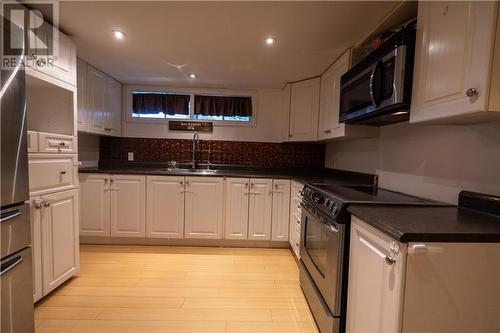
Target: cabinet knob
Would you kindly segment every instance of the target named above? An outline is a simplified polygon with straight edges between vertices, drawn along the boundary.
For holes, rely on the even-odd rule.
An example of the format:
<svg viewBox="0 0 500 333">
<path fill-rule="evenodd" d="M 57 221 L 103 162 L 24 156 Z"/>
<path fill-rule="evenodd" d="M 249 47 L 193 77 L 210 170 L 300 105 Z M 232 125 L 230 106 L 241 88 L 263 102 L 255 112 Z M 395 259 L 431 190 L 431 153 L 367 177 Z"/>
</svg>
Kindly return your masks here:
<svg viewBox="0 0 500 333">
<path fill-rule="evenodd" d="M 111 128 L 104 128 L 105 131 L 111 131 Z"/>
<path fill-rule="evenodd" d="M 40 58 L 37 60 L 36 61 L 37 66 L 42 67 L 44 67 L 46 64 L 46 60 L 44 58 Z"/>
<path fill-rule="evenodd" d="M 395 259 L 389 256 L 386 256 L 385 258 L 385 262 L 389 265 L 393 265 L 396 261 Z"/>
<path fill-rule="evenodd" d="M 479 93 L 479 91 L 475 88 L 470 88 L 466 91 L 466 95 L 469 97 L 473 97 L 478 95 Z"/>
<path fill-rule="evenodd" d="M 290 133 L 289 136 L 290 138 L 293 137 L 293 134 Z"/>
<path fill-rule="evenodd" d="M 45 207 L 50 207 L 51 203 L 50 205 L 50 202 L 44 202 L 43 205 Z"/>
<path fill-rule="evenodd" d="M 332 132 L 329 128 L 328 130 L 325 130 L 324 133 L 326 134 L 330 134 Z"/>
<path fill-rule="evenodd" d="M 62 170 L 64 171 L 60 171 L 61 176 L 62 175 L 65 175 L 66 173 L 66 171 Z"/>
<path fill-rule="evenodd" d="M 184 184 L 184 182 L 182 181 L 180 181 L 180 185 L 183 186 Z"/>
<path fill-rule="evenodd" d="M 60 146 L 64 147 L 65 145 L 66 147 L 66 143 L 64 142 L 60 142 L 59 145 Z"/>
</svg>

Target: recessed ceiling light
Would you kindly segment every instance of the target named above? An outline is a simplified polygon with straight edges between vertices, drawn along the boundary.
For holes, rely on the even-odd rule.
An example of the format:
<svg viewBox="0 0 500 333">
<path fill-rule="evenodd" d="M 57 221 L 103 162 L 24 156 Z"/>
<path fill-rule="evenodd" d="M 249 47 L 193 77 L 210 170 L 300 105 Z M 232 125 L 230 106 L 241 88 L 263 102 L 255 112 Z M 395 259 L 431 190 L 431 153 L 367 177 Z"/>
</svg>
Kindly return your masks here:
<svg viewBox="0 0 500 333">
<path fill-rule="evenodd" d="M 114 39 L 121 40 L 125 39 L 126 35 L 126 33 L 122 31 L 118 30 L 113 30 L 112 32 L 114 37 L 116 38 Z"/>
<path fill-rule="evenodd" d="M 265 39 L 265 43 L 268 45 L 274 45 L 276 43 L 276 39 L 272 37 L 268 37 Z"/>
<path fill-rule="evenodd" d="M 189 77 L 192 79 L 194 79 L 198 76 L 196 74 L 192 73 L 190 75 L 189 73 Z"/>
</svg>

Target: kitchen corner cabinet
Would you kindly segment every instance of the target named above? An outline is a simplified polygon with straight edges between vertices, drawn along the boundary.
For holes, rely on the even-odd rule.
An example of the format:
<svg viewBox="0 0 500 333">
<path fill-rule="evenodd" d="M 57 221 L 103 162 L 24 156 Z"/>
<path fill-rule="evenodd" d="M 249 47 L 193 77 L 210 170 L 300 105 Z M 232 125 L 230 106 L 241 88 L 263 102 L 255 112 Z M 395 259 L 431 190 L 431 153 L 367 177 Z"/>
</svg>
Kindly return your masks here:
<svg viewBox="0 0 500 333">
<path fill-rule="evenodd" d="M 272 191 L 273 179 L 250 179 L 249 204 L 249 216 L 248 239 L 255 240 L 271 240 L 272 216 L 272 201 L 273 195 Z"/>
<path fill-rule="evenodd" d="M 117 136 L 121 136 L 121 83 L 117 81 L 90 65 L 78 58 L 77 72 L 78 86 L 78 113 L 77 118 L 78 130 L 91 133 L 97 134 Z"/>
<path fill-rule="evenodd" d="M 319 114 L 320 92 L 320 77 L 310 79 L 293 83 L 291 86 L 290 109 L 289 141 L 315 141 L 318 137 L 318 122 Z"/>
<path fill-rule="evenodd" d="M 79 208 L 78 190 L 69 190 L 33 198 L 31 208 L 34 268 L 34 301 L 38 300 L 49 293 L 79 271 L 79 234 L 78 230 Z"/>
<path fill-rule="evenodd" d="M 378 127 L 355 125 L 350 125 L 339 122 L 340 110 L 340 84 L 341 76 L 350 68 L 351 62 L 351 51 L 350 49 L 340 56 L 336 61 L 321 77 L 320 102 L 318 137 L 319 140 L 326 140 L 350 138 L 369 137 L 378 136 Z"/>
<path fill-rule="evenodd" d="M 500 332 L 500 323 L 497 310 L 500 288 L 498 281 L 500 272 L 500 244 L 492 243 L 415 243 L 401 244 L 353 216 L 351 228 L 347 316 L 346 333 L 378 332 L 382 333 L 402 332 Z"/>
<path fill-rule="evenodd" d="M 109 190 L 111 194 L 111 236 L 118 237 L 145 237 L 145 217 L 146 195 L 146 183 L 145 176 L 131 175 L 111 175 Z"/>
<path fill-rule="evenodd" d="M 106 174 L 80 174 L 81 205 L 80 226 L 80 236 L 110 236 L 110 220 L 111 216 L 110 211 L 111 204 L 110 197 L 110 176 Z"/>
<path fill-rule="evenodd" d="M 273 181 L 272 208 L 272 234 L 271 241 L 288 241 L 289 237 L 290 206 L 290 202 L 291 184 L 290 180 L 282 180 L 274 179 Z"/>
<path fill-rule="evenodd" d="M 446 124 L 463 124 L 500 119 L 500 96 L 498 92 L 500 88 L 500 27 L 498 23 L 498 2 L 492 1 L 445 2 L 419 1 L 418 6 L 417 34 L 410 122 L 432 122 Z"/>
<path fill-rule="evenodd" d="M 185 177 L 185 238 L 208 239 L 222 239 L 223 231 L 223 211 L 224 207 L 223 194 L 223 178 L 213 177 Z"/>
<path fill-rule="evenodd" d="M 176 239 L 183 238 L 184 228 L 184 219 L 185 193 L 184 177 L 168 176 L 147 176 L 146 218 L 146 237 L 155 238 L 163 238 Z"/>
</svg>

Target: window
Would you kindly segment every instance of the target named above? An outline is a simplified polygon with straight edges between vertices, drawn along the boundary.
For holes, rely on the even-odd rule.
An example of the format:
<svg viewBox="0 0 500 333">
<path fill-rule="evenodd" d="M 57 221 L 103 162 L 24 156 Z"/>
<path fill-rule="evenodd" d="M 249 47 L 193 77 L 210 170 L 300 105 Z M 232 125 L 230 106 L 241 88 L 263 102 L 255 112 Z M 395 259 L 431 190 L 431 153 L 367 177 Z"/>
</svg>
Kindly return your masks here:
<svg viewBox="0 0 500 333">
<path fill-rule="evenodd" d="M 256 100 L 256 92 L 244 90 L 239 91 L 227 90 L 197 89 L 187 88 L 183 89 L 173 88 L 163 92 L 161 87 L 150 87 L 150 90 L 143 90 L 141 86 L 129 87 L 129 91 L 131 98 L 129 116 L 131 121 L 141 121 L 152 122 L 174 120 L 192 120 L 211 121 L 220 125 L 255 125 L 255 113 L 254 108 Z"/>
</svg>

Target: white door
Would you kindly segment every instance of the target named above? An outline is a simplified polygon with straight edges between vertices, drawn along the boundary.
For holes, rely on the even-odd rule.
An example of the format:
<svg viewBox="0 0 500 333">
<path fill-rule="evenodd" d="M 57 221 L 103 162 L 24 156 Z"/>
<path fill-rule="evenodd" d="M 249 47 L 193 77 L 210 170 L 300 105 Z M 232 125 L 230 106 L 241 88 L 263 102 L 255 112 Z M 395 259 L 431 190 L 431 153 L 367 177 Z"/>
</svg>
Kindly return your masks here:
<svg viewBox="0 0 500 333">
<path fill-rule="evenodd" d="M 43 281 L 42 262 L 42 232 L 41 228 L 42 224 L 42 219 L 43 207 L 41 199 L 37 197 L 32 199 L 30 203 L 30 209 L 31 233 L 33 269 L 33 291 L 34 303 L 43 297 L 43 286 L 42 279 Z"/>
<path fill-rule="evenodd" d="M 496 9 L 497 3 L 493 1 L 470 1 L 444 2 L 422 1 L 418 5 L 418 23 L 411 114 L 410 122 L 416 122 L 447 118 L 474 112 L 487 110 L 489 80 L 493 47 L 493 34 L 497 18 Z M 467 93 L 468 89 L 475 89 L 479 93 L 468 98 Z"/>
<path fill-rule="evenodd" d="M 78 204 L 78 190 L 71 190 L 43 196 L 43 207 L 41 228 L 42 238 L 42 259 L 43 281 L 43 294 L 45 295 L 54 289 L 74 274 L 79 270 L 79 246 L 78 217 L 79 213 Z"/>
<path fill-rule="evenodd" d="M 146 230 L 146 236 L 154 238 L 183 238 L 184 216 L 184 177 L 164 176 L 147 176 L 147 191 Z"/>
<path fill-rule="evenodd" d="M 81 209 L 80 220 L 80 236 L 110 236 L 110 224 L 111 214 L 110 207 L 111 201 L 110 190 L 110 176 L 107 174 L 80 174 L 80 205 Z"/>
<path fill-rule="evenodd" d="M 87 75 L 87 91 L 88 95 L 87 99 L 88 105 L 88 131 L 94 133 L 105 134 L 105 115 L 106 117 L 105 108 L 106 82 L 106 75 L 91 66 L 88 66 Z"/>
<path fill-rule="evenodd" d="M 290 207 L 290 198 L 291 184 L 290 180 L 279 180 L 275 179 L 273 182 L 272 209 L 272 241 L 288 241 L 289 237 Z"/>
<path fill-rule="evenodd" d="M 273 183 L 272 179 L 250 179 L 250 187 L 249 216 L 248 239 L 257 240 L 271 240 L 272 203 L 272 187 Z"/>
<path fill-rule="evenodd" d="M 145 176 L 129 175 L 112 175 L 110 180 L 111 202 L 111 236 L 126 237 L 145 237 L 145 217 L 146 195 Z"/>
<path fill-rule="evenodd" d="M 379 232 L 353 216 L 352 218 L 349 261 L 348 301 L 346 333 L 363 333 L 367 332 L 380 333 L 393 333 L 400 332 L 404 282 L 406 246 L 396 242 L 389 237 Z"/>
<path fill-rule="evenodd" d="M 317 139 L 318 129 L 319 106 L 320 92 L 320 79 L 319 77 L 292 84 L 291 93 L 290 131 L 290 141 L 313 141 Z"/>
<path fill-rule="evenodd" d="M 107 76 L 106 85 L 106 89 L 105 110 L 106 114 L 105 119 L 105 133 L 110 135 L 117 136 L 121 135 L 121 83 Z"/>
<path fill-rule="evenodd" d="M 226 178 L 225 223 L 225 239 L 247 239 L 248 235 L 249 190 L 250 182 L 248 178 Z"/>
<path fill-rule="evenodd" d="M 349 69 L 350 65 L 351 52 L 348 49 L 321 77 L 320 111 L 319 120 L 319 128 L 318 137 L 320 140 L 324 140 L 344 136 L 345 130 L 344 131 L 345 124 L 339 122 L 340 102 L 340 80 L 342 75 Z"/>
<path fill-rule="evenodd" d="M 186 177 L 185 210 L 185 238 L 216 239 L 222 239 L 223 219 L 223 179 L 214 177 Z"/>
<path fill-rule="evenodd" d="M 87 131 L 88 122 L 87 101 L 87 64 L 78 58 L 77 63 L 77 122 L 78 130 Z"/>
</svg>

